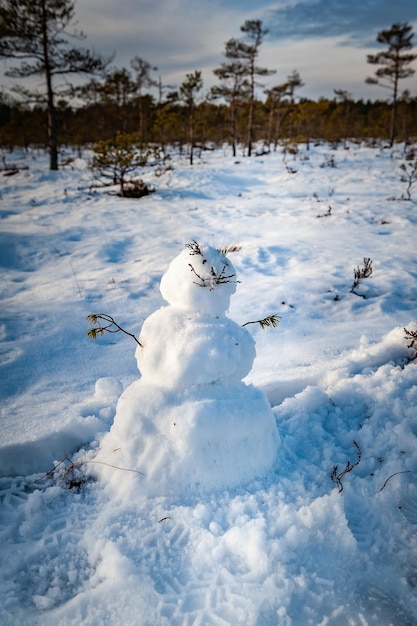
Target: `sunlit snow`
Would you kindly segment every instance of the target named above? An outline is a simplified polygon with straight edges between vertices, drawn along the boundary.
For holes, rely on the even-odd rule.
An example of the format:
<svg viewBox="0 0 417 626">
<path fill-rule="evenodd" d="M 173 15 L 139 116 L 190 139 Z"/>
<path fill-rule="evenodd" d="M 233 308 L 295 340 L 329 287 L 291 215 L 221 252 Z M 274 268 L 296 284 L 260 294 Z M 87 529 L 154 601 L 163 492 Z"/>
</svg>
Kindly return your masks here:
<svg viewBox="0 0 417 626">
<path fill-rule="evenodd" d="M 205 151 L 191 168 L 185 157 L 172 156 L 171 168 L 158 178 L 151 168 L 143 177 L 156 186 L 156 193 L 139 200 L 123 199 L 93 188 L 85 153 L 57 172 L 48 172 L 45 153 L 9 154 L 5 160 L 29 168 L 0 178 L 0 365 L 1 369 L 0 526 L 1 548 L 0 623 L 6 625 L 229 626 L 411 626 L 417 622 L 417 360 L 403 329 L 417 331 L 416 188 L 407 202 L 399 165 L 405 160 L 403 145 L 392 150 L 351 144 L 347 150 L 319 144 L 289 157 L 281 152 L 233 159 L 228 148 Z M 87 338 L 90 313 L 109 314 L 142 345 L 122 332 Z M 371 258 L 373 273 L 351 292 L 355 271 Z M 281 317 L 278 327 L 262 329 L 256 321 L 273 314 Z"/>
</svg>

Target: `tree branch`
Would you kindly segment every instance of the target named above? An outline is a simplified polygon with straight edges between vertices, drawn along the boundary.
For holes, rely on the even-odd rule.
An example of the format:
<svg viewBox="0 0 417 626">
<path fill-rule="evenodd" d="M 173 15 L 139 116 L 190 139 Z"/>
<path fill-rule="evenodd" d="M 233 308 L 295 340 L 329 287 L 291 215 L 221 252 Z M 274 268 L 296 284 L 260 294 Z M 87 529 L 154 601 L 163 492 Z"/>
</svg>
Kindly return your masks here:
<svg viewBox="0 0 417 626">
<path fill-rule="evenodd" d="M 116 333 L 120 331 L 129 336 L 133 338 L 139 346 L 143 347 L 143 346 L 134 334 L 130 333 L 124 329 L 118 324 L 115 321 L 110 315 L 104 314 L 89 314 L 86 319 L 93 324 L 99 324 L 98 320 L 102 320 L 109 323 L 108 324 L 94 328 L 89 329 L 87 332 L 87 336 L 93 339 L 97 339 L 97 336 L 105 333 L 103 332 Z"/>
<path fill-rule="evenodd" d="M 260 324 L 261 328 L 264 329 L 268 327 L 277 327 L 280 321 L 281 317 L 276 314 L 274 314 L 260 320 L 250 321 L 249 321 L 241 325 L 243 327 L 250 324 Z"/>
</svg>

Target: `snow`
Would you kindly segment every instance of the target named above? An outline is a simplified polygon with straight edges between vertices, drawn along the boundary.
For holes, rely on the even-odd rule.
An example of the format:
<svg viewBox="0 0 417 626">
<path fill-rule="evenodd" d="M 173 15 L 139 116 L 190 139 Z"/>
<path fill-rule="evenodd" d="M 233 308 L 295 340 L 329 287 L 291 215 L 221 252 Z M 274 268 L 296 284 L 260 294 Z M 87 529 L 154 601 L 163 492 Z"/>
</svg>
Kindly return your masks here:
<svg viewBox="0 0 417 626">
<path fill-rule="evenodd" d="M 250 372 L 255 356 L 255 348 L 254 341 L 250 333 L 225 316 L 216 316 L 201 314 L 190 315 L 175 307 L 161 307 L 144 321 L 139 339 L 142 345 L 136 348 L 136 357 L 139 369 L 143 377 L 158 384 L 169 385 L 181 385 L 206 384 L 228 380 L 238 382 Z"/>
<path fill-rule="evenodd" d="M 141 377 L 127 388 L 120 398 L 111 430 L 102 440 L 94 464 L 98 477 L 112 486 L 111 498 L 128 502 L 142 494 L 155 495 L 210 491 L 239 486 L 265 474 L 273 465 L 280 442 L 275 417 L 265 394 L 241 381 L 251 370 L 255 356 L 254 341 L 248 331 L 226 317 L 231 295 L 235 290 L 236 274 L 232 264 L 223 253 L 212 247 L 193 241 L 173 260 L 161 280 L 160 291 L 169 304 L 149 316 L 144 322 L 136 350 L 136 357 Z M 129 469 L 129 476 L 121 482 L 114 467 Z M 138 481 L 138 474 L 146 478 L 141 485 Z"/>
<path fill-rule="evenodd" d="M 216 248 L 193 241 L 175 257 L 162 277 L 160 288 L 163 298 L 171 305 L 192 313 L 201 313 L 214 316 L 221 316 L 228 310 L 230 302 L 230 296 L 235 293 L 237 280 L 235 270 L 230 260 Z"/>
<path fill-rule="evenodd" d="M 91 177 L 80 157 L 55 174 L 47 171 L 47 156 L 39 151 L 7 157 L 30 168 L 0 179 L 0 230 L 1 306 L 0 323 L 1 405 L 0 490 L 1 583 L 0 622 L 4 624 L 195 626 L 413 625 L 417 620 L 417 486 L 417 369 L 403 329 L 416 330 L 416 200 L 404 201 L 400 165 L 405 159 L 402 145 L 390 150 L 351 144 L 349 151 L 320 145 L 285 159 L 281 152 L 234 160 L 227 149 L 204 153 L 194 166 L 175 156 L 172 169 L 156 179 L 152 170 L 144 175 L 158 190 L 142 200 L 122 199 L 90 189 Z M 193 242 L 198 242 L 218 275 L 227 260 L 236 279 L 221 285 L 225 292 L 195 284 L 203 274 L 198 254 L 192 257 L 194 272 L 184 262 Z M 143 349 L 125 334 L 104 334 L 94 342 L 86 336 L 89 313 L 107 313 L 143 343 Z M 122 464 L 100 465 L 100 457 L 117 436 L 128 449 Z M 353 272 L 366 257 L 373 260 L 373 273 L 352 294 Z M 281 316 L 279 327 L 262 330 L 258 324 L 242 325 L 271 314 Z M 220 256 L 215 252 L 232 244 L 242 249 Z M 274 441 L 270 415 L 281 439 Z"/>
<path fill-rule="evenodd" d="M 227 487 L 235 487 L 261 476 L 273 466 L 279 441 L 274 415 L 264 393 L 245 384 L 207 384 L 181 388 L 177 390 L 151 385 L 142 379 L 131 384 L 120 398 L 111 432 L 102 440 L 95 462 L 95 472 L 112 486 L 112 497 L 116 500 L 130 501 L 145 494 L 160 495 L 179 493 L 190 495 L 191 491 L 201 494 L 208 490 L 222 490 Z M 115 466 L 132 470 L 121 480 L 119 473 L 114 471 Z"/>
</svg>

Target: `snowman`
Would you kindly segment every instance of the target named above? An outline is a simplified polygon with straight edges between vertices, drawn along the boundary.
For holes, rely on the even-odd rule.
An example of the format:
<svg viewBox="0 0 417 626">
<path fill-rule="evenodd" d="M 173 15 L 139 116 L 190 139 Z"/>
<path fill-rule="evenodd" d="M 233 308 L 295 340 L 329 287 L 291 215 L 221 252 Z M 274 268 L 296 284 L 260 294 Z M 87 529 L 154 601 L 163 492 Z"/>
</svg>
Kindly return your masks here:
<svg viewBox="0 0 417 626">
<path fill-rule="evenodd" d="M 225 489 L 242 485 L 264 474 L 273 465 L 279 444 L 279 437 L 273 412 L 264 393 L 241 380 L 250 372 L 255 356 L 255 343 L 249 332 L 225 316 L 237 284 L 235 269 L 227 256 L 215 248 L 192 241 L 171 263 L 160 284 L 160 291 L 167 304 L 149 316 L 144 322 L 136 351 L 136 358 L 141 377 L 128 387 L 119 398 L 113 425 L 101 442 L 95 463 L 100 475 L 117 496 L 131 498 L 139 494 L 154 495 Z"/>
</svg>

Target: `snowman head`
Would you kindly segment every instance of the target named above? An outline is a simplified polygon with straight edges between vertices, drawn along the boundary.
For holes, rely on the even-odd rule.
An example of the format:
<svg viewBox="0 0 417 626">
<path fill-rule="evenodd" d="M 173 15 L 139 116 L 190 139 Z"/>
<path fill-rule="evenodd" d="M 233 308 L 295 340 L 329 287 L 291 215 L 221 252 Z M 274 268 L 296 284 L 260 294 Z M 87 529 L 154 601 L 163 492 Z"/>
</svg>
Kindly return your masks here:
<svg viewBox="0 0 417 626">
<path fill-rule="evenodd" d="M 231 295 L 236 291 L 236 272 L 230 260 L 218 250 L 207 245 L 201 245 L 195 241 L 186 245 L 184 250 L 172 261 L 167 271 L 161 279 L 160 290 L 163 297 L 170 305 L 175 306 L 189 312 L 212 315 L 223 315 L 229 307 Z"/>
</svg>

